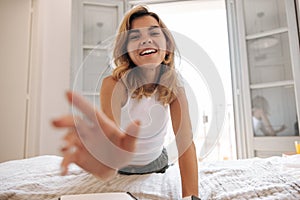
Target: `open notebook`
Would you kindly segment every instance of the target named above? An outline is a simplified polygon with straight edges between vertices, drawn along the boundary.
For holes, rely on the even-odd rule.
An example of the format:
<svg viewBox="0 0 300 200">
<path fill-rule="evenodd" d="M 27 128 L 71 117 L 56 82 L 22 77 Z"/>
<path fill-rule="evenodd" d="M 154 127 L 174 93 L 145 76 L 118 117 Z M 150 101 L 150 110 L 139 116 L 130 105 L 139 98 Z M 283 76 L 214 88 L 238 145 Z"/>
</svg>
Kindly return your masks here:
<svg viewBox="0 0 300 200">
<path fill-rule="evenodd" d="M 138 200 L 137 198 L 133 196 L 130 192 L 116 192 L 114 193 L 101 193 L 85 194 L 69 195 L 65 195 L 60 197 L 59 200 Z M 182 199 L 184 200 L 200 200 L 200 198 L 193 196 L 189 196 L 191 197 L 186 197 Z"/>
<path fill-rule="evenodd" d="M 64 195 L 59 198 L 61 200 L 109 200 L 137 200 L 131 193 L 127 192 L 128 193 L 122 192 L 117 192 L 115 193 L 100 193 L 86 194 L 68 195 Z"/>
</svg>

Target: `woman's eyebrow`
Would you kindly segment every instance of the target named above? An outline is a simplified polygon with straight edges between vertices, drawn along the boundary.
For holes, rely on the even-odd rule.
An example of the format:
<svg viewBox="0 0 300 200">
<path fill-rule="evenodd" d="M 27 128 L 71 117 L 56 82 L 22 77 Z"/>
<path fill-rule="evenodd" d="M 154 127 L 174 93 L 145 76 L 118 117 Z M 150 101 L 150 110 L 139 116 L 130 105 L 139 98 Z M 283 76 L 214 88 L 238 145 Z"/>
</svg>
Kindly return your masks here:
<svg viewBox="0 0 300 200">
<path fill-rule="evenodd" d="M 134 33 L 140 33 L 140 30 L 138 29 L 131 29 L 127 32 L 129 32 L 129 34 Z"/>
<path fill-rule="evenodd" d="M 147 29 L 149 30 L 151 30 L 155 29 L 160 28 L 160 27 L 156 25 L 155 26 L 151 26 Z"/>
<path fill-rule="evenodd" d="M 129 34 L 134 33 L 140 33 L 140 30 L 147 29 L 146 26 L 145 28 L 131 29 L 129 30 Z M 159 26 L 155 25 L 153 26 L 148 27 L 148 30 L 153 30 L 154 29 L 161 28 Z"/>
</svg>

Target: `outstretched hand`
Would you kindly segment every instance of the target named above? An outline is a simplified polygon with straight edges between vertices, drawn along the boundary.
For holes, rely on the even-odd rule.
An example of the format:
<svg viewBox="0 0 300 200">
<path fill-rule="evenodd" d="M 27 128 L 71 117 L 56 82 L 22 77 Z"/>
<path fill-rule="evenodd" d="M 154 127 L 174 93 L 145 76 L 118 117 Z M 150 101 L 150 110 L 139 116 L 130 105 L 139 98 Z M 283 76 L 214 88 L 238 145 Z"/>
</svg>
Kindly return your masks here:
<svg viewBox="0 0 300 200">
<path fill-rule="evenodd" d="M 66 145 L 61 150 L 64 157 L 61 164 L 62 170 L 62 174 L 65 175 L 68 171 L 68 167 L 70 163 L 74 163 L 89 172 L 102 179 L 105 179 L 114 175 L 118 169 L 127 165 L 131 159 L 135 149 L 136 137 L 139 131 L 139 121 L 131 122 L 123 133 L 116 124 L 105 115 L 102 111 L 98 111 L 80 95 L 71 92 L 67 92 L 67 98 L 70 103 L 82 112 L 84 117 L 82 118 L 78 116 L 70 115 L 63 116 L 52 121 L 53 125 L 58 128 L 68 128 L 68 131 L 64 138 Z"/>
</svg>

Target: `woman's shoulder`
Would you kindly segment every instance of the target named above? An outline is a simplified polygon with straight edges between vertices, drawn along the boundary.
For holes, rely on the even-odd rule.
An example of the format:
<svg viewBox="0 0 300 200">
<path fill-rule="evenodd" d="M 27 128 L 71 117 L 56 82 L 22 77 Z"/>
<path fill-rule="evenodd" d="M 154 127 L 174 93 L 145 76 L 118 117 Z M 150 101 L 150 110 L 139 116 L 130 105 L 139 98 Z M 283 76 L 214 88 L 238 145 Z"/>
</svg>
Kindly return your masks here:
<svg viewBox="0 0 300 200">
<path fill-rule="evenodd" d="M 114 89 L 117 83 L 117 82 L 112 76 L 109 76 L 105 77 L 102 81 L 102 83 L 101 88 L 103 94 L 103 92 L 112 91 Z"/>
<path fill-rule="evenodd" d="M 102 88 L 101 86 L 102 93 L 113 93 L 118 94 L 123 96 L 126 92 L 127 91 L 125 85 L 120 80 L 116 80 L 112 75 L 105 77 L 102 82 Z"/>
<path fill-rule="evenodd" d="M 106 77 L 105 77 L 102 82 L 102 87 L 110 89 L 118 87 L 116 88 L 120 89 L 125 89 L 125 87 L 123 83 L 121 82 L 123 81 L 117 80 L 111 75 L 110 75 Z"/>
<path fill-rule="evenodd" d="M 105 77 L 102 82 L 102 84 L 114 84 L 114 85 L 118 82 L 115 78 L 114 79 L 112 75 L 108 75 L 110 76 Z"/>
</svg>

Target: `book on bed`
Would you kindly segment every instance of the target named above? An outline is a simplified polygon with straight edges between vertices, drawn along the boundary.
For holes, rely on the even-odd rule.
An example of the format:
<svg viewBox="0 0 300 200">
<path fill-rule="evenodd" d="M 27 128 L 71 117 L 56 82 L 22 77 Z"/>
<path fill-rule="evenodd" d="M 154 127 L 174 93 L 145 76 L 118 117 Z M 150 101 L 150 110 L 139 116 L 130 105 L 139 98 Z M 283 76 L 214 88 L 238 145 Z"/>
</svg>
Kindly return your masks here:
<svg viewBox="0 0 300 200">
<path fill-rule="evenodd" d="M 117 192 L 115 193 L 99 193 L 85 194 L 69 195 L 65 195 L 60 197 L 59 200 L 109 200 L 139 200 L 129 192 Z M 194 196 L 191 196 L 183 198 L 183 200 L 200 200 L 200 198 Z"/>
<path fill-rule="evenodd" d="M 59 200 L 108 200 L 106 199 L 113 200 L 137 200 L 131 193 L 127 192 L 128 193 L 122 192 L 115 192 L 113 193 L 98 193 L 86 194 L 68 195 L 64 195 L 59 198 Z"/>
</svg>

